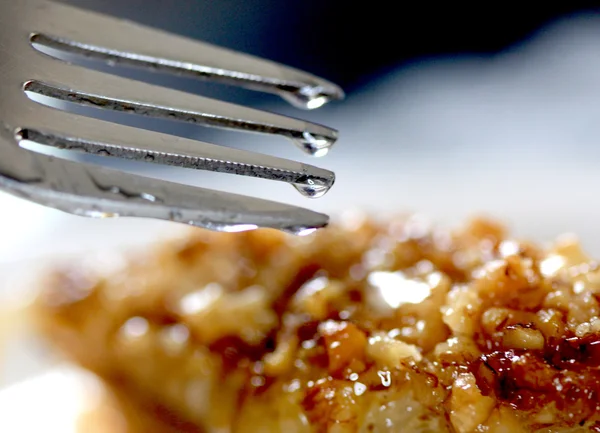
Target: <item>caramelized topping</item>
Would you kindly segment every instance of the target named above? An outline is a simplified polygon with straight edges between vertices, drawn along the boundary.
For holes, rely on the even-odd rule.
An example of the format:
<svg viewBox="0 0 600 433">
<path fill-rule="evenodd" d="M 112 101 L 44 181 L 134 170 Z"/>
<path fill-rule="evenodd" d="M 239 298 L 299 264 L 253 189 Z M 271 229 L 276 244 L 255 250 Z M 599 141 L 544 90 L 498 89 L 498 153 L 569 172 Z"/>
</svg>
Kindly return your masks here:
<svg viewBox="0 0 600 433">
<path fill-rule="evenodd" d="M 508 237 L 501 225 L 478 218 L 459 231 L 437 230 L 415 216 L 383 224 L 357 218 L 300 239 L 269 230 L 225 235 L 195 230 L 186 241 L 176 241 L 107 278 L 80 269 L 54 274 L 36 307 L 42 331 L 77 362 L 96 373 L 133 400 L 145 401 L 144 407 L 168 408 L 172 425 L 194 425 L 205 431 L 278 433 L 282 431 L 343 433 L 377 431 L 483 433 L 546 431 L 600 431 L 600 266 L 584 254 L 574 238 L 562 238 L 549 251 Z"/>
</svg>

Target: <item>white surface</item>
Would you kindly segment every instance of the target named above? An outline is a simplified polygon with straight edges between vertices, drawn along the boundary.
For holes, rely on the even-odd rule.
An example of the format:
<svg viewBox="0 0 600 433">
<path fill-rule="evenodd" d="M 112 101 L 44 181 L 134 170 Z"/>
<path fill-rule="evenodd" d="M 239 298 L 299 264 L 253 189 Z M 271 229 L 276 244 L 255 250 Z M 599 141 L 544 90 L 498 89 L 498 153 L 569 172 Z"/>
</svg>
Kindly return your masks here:
<svg viewBox="0 0 600 433">
<path fill-rule="evenodd" d="M 580 234 L 588 250 L 600 255 L 600 169 L 600 51 L 596 48 L 600 39 L 600 20 L 585 19 L 560 25 L 541 33 L 533 42 L 495 58 L 422 63 L 395 73 L 344 103 L 305 116 L 341 129 L 342 138 L 332 154 L 318 163 L 336 171 L 339 179 L 330 194 L 315 202 L 296 196 L 288 186 L 266 184 L 260 181 L 208 175 L 184 175 L 187 182 L 213 185 L 216 179 L 223 188 L 335 212 L 355 206 L 373 211 L 418 210 L 442 222 L 454 222 L 476 211 L 503 217 L 520 234 L 547 241 L 568 230 Z M 39 260 L 15 266 L 27 258 L 44 257 L 154 241 L 158 234 L 174 229 L 170 224 L 133 220 L 111 221 L 88 220 L 37 207 L 0 194 L 0 292 L 9 293 L 22 288 L 21 277 L 34 275 Z M 34 381 L 0 395 L 0 431 L 31 433 L 42 431 L 70 433 L 68 425 L 75 410 L 70 395 L 56 411 L 44 409 L 46 395 L 54 389 L 70 390 L 73 384 L 60 375 Z M 242 146 L 297 159 L 301 158 L 294 148 L 257 137 L 243 137 Z M 27 376 L 27 362 L 5 372 L 8 378 Z M 11 423 L 26 414 L 34 414 L 19 431 Z M 43 420 L 44 430 L 34 423 Z"/>
<path fill-rule="evenodd" d="M 0 395 L 0 431 L 14 433 L 86 433 L 77 430 L 77 419 L 86 406 L 93 403 L 93 396 L 89 392 L 90 388 L 86 376 L 80 374 L 75 370 L 61 368 L 11 386 L 5 389 Z"/>
</svg>

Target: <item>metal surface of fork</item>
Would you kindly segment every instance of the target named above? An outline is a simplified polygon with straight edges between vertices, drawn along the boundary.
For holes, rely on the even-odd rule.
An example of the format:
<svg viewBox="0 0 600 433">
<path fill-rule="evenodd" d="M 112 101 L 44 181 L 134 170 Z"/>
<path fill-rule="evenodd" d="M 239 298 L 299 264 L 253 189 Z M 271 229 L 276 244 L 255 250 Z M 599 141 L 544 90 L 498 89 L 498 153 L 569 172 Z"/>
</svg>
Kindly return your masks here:
<svg viewBox="0 0 600 433">
<path fill-rule="evenodd" d="M 45 0 L 0 1 L 0 190 L 37 203 L 75 214 L 100 217 L 131 216 L 171 220 L 216 230 L 236 231 L 261 227 L 270 227 L 300 234 L 326 225 L 329 217 L 309 210 L 270 201 L 148 178 L 95 165 L 71 161 L 25 149 L 22 145 L 27 142 L 76 151 L 184 167 L 243 175 L 288 182 L 307 196 L 319 197 L 333 185 L 334 173 L 305 164 L 131 127 L 63 111 L 31 100 L 28 96 L 40 96 L 87 106 L 214 127 L 277 135 L 293 140 L 302 150 L 317 156 L 324 155 L 337 138 L 337 131 L 324 126 L 137 81 L 67 63 L 41 51 L 49 48 L 106 62 L 211 80 L 277 94 L 295 105 L 305 108 L 317 108 L 330 100 L 343 98 L 343 92 L 335 85 L 309 74 L 271 62 L 102 15 Z"/>
</svg>

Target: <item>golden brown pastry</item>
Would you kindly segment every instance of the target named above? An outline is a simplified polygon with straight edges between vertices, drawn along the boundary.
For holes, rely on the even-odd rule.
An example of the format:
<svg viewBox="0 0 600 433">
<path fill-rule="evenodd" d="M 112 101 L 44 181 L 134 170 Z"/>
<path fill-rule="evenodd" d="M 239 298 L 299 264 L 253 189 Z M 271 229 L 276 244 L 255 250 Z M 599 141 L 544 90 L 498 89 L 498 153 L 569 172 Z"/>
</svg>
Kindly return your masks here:
<svg viewBox="0 0 600 433">
<path fill-rule="evenodd" d="M 509 433 L 532 432 L 600 432 L 600 270 L 597 263 L 582 253 L 575 240 L 562 238 L 550 250 L 509 239 L 500 225 L 480 218 L 456 233 L 432 228 L 413 216 L 381 224 L 368 220 L 345 222 L 301 239 L 270 230 L 225 235 L 199 230 L 135 258 L 121 271 L 102 277 L 76 267 L 53 275 L 36 305 L 41 332 L 75 362 L 97 374 L 132 409 L 123 413 L 137 420 L 128 431 L 151 432 L 173 431 L 219 433 L 240 432 L 265 433 L 470 432 Z"/>
</svg>

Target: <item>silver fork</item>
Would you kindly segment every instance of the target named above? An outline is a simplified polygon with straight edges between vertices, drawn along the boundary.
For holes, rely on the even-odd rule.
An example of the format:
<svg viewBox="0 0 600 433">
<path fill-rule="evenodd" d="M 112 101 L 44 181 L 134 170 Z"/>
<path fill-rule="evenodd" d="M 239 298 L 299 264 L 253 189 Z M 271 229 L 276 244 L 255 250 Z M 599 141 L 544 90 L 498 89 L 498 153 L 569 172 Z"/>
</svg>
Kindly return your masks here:
<svg viewBox="0 0 600 433">
<path fill-rule="evenodd" d="M 266 226 L 302 235 L 326 225 L 329 217 L 306 209 L 260 199 L 154 179 L 31 151 L 22 146 L 28 142 L 68 150 L 190 168 L 242 175 L 287 182 L 308 197 L 321 197 L 334 183 L 334 173 L 306 164 L 131 127 L 71 113 L 29 99 L 49 96 L 55 100 L 145 116 L 193 123 L 205 126 L 277 135 L 290 139 L 304 151 L 315 156 L 323 156 L 337 139 L 337 131 L 324 126 L 137 81 L 67 63 L 48 54 L 50 49 L 115 64 L 143 68 L 165 73 L 199 78 L 276 94 L 298 107 L 312 109 L 345 96 L 338 86 L 309 74 L 271 62 L 99 14 L 44 0 L 0 1 L 0 190 L 37 203 L 78 215 L 97 217 L 130 216 L 170 220 L 221 231 L 240 231 Z"/>
</svg>

